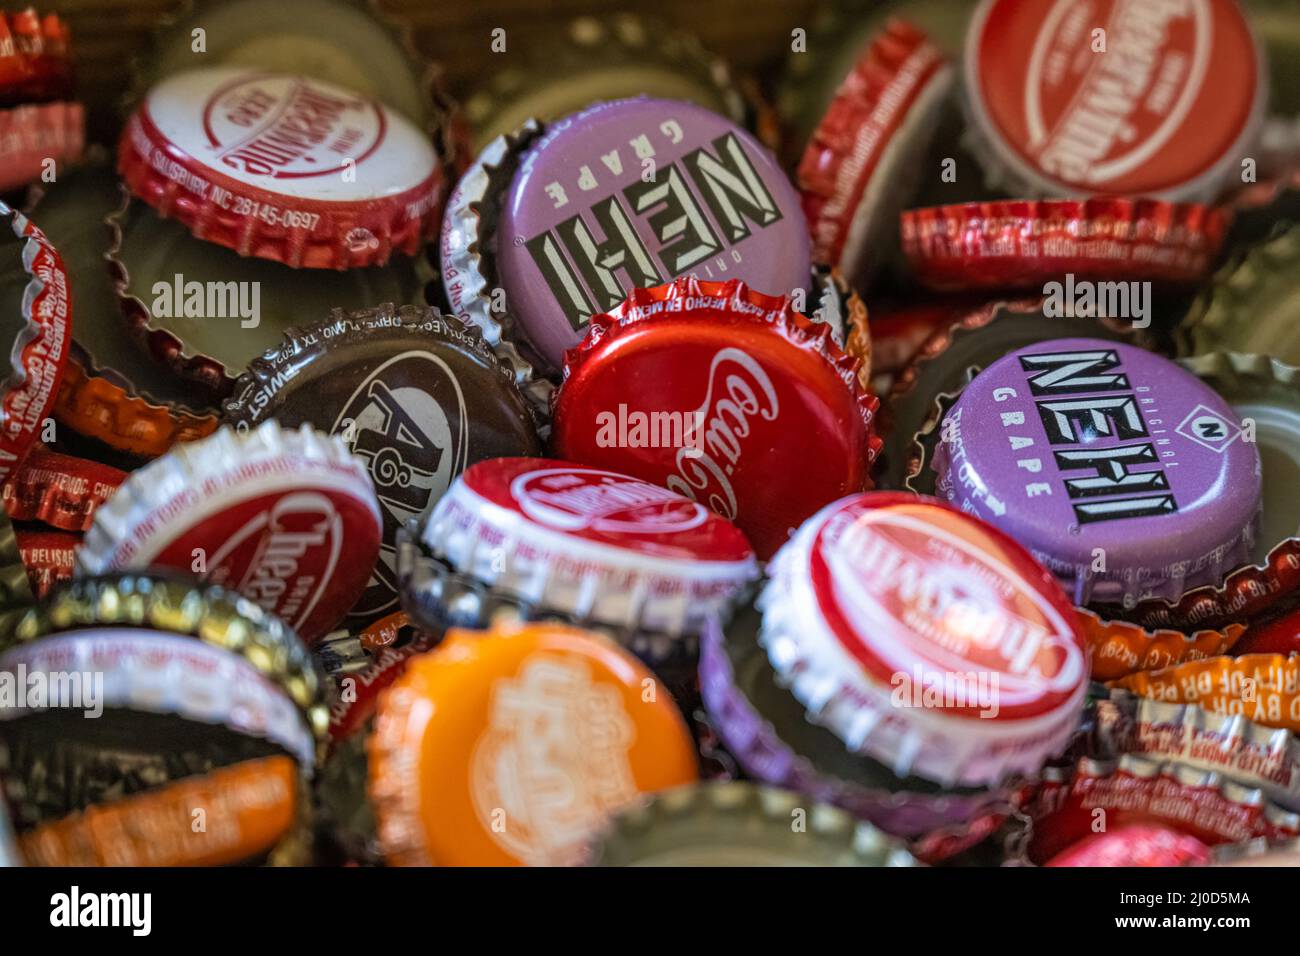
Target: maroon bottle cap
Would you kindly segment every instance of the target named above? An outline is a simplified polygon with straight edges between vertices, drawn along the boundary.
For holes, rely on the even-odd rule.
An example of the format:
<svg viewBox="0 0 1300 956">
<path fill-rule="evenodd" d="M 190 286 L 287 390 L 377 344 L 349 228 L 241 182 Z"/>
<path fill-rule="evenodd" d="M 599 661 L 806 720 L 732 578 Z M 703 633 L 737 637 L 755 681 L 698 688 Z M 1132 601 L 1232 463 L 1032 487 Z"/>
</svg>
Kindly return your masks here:
<svg viewBox="0 0 1300 956">
<path fill-rule="evenodd" d="M 177 569 L 238 592 L 284 620 L 304 641 L 313 642 L 335 625 L 362 594 L 378 556 L 382 523 L 367 469 L 338 439 L 304 427 L 296 431 L 283 430 L 273 419 L 242 435 L 224 427 L 208 438 L 182 445 L 131 475 L 114 497 L 98 511 L 77 558 L 80 576 L 149 567 Z"/>
<path fill-rule="evenodd" d="M 1105 0 L 1084 8 L 1068 0 L 1025 3 L 1020 0 L 984 0 L 968 32 L 965 59 L 965 95 L 971 134 L 987 170 L 1015 194 L 1069 196 L 1097 194 L 1155 196 L 1169 200 L 1208 201 L 1215 198 L 1260 129 L 1267 92 L 1263 57 L 1239 4 L 1231 0 L 1207 0 L 1195 3 L 1129 3 L 1124 0 Z"/>
<path fill-rule="evenodd" d="M 33 591 L 38 598 L 43 598 L 55 586 L 73 577 L 75 566 L 75 554 L 82 541 L 81 534 L 64 531 L 45 531 L 17 530 L 15 535 L 20 555 Z"/>
<path fill-rule="evenodd" d="M 870 486 L 869 469 L 880 445 L 872 430 L 878 401 L 863 390 L 857 379 L 859 363 L 834 346 L 827 325 L 815 324 L 792 310 L 789 298 L 761 295 L 738 281 L 715 283 L 685 278 L 668 285 L 636 291 L 612 313 L 594 316 L 586 340 L 566 355 L 564 384 L 556 395 L 553 448 L 562 457 L 638 477 L 694 499 L 742 528 L 761 559 L 770 556 L 802 521 L 826 502 Z"/>
<path fill-rule="evenodd" d="M 125 472 L 107 465 L 55 452 L 39 444 L 26 456 L 20 467 L 0 487 L 0 499 L 11 520 L 41 522 L 52 527 L 81 533 L 90 527 L 96 509 L 112 496 L 127 476 Z"/>
</svg>

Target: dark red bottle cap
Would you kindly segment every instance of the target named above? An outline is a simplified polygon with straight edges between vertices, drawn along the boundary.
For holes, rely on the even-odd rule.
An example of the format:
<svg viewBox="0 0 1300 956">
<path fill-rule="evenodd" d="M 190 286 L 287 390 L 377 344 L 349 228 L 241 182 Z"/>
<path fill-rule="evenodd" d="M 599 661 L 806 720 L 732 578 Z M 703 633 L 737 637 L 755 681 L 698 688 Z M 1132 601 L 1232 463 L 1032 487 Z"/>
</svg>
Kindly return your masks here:
<svg viewBox="0 0 1300 956">
<path fill-rule="evenodd" d="M 126 473 L 107 465 L 51 451 L 42 445 L 37 445 L 27 456 L 20 467 L 0 487 L 0 497 L 10 518 L 17 521 L 38 521 L 62 530 L 82 532 L 90 528 L 95 510 L 111 497 L 126 477 Z"/>
<path fill-rule="evenodd" d="M 872 427 L 879 400 L 864 391 L 857 379 L 858 364 L 832 342 L 829 328 L 792 311 L 789 298 L 761 295 L 738 281 L 715 283 L 684 277 L 670 284 L 634 291 L 625 303 L 610 313 L 594 316 L 586 340 L 565 354 L 565 380 L 556 397 L 553 443 L 557 457 L 628 474 L 688 496 L 738 524 L 762 559 L 770 556 L 804 519 L 830 501 L 870 487 L 869 471 L 880 445 Z"/>
<path fill-rule="evenodd" d="M 1062 280 L 1069 273 L 1079 280 L 1195 282 L 1205 277 L 1216 261 L 1231 217 L 1226 213 L 1210 206 L 1153 200 L 1102 197 L 1085 200 L 1009 200 L 908 210 L 901 215 L 902 248 L 916 277 L 928 287 L 950 291 L 985 289 L 1042 289 L 1045 283 Z"/>
</svg>

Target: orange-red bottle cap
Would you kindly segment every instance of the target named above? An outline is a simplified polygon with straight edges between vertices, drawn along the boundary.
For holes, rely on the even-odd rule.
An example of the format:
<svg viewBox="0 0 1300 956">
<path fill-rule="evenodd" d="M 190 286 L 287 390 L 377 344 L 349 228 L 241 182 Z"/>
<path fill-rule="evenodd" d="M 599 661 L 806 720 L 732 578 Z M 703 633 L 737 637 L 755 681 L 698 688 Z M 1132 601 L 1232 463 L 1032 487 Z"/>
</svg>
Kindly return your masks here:
<svg viewBox="0 0 1300 956">
<path fill-rule="evenodd" d="M 668 692 L 636 659 L 603 637 L 569 626 L 536 624 L 484 632 L 452 630 L 438 649 L 413 660 L 381 700 L 369 748 L 371 797 L 386 861 L 398 865 L 562 865 L 578 861 L 590 836 L 614 812 L 645 794 L 694 781 L 698 774 L 691 737 Z"/>
</svg>

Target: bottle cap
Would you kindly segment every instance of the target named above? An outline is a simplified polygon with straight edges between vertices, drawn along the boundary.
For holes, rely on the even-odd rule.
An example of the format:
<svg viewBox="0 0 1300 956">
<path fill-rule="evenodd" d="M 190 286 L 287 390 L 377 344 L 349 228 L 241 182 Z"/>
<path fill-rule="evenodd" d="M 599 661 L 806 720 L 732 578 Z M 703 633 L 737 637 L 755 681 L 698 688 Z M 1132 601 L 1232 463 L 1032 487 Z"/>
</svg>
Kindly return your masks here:
<svg viewBox="0 0 1300 956">
<path fill-rule="evenodd" d="M 541 608 L 620 629 L 678 635 L 696 633 L 709 616 L 728 613 L 741 589 L 759 575 L 753 552 L 739 528 L 689 498 L 626 475 L 563 461 L 535 458 L 503 458 L 474 464 L 452 484 L 420 531 L 423 545 L 457 571 L 496 589 L 524 597 Z"/>
<path fill-rule="evenodd" d="M 60 101 L 40 104 L 32 104 L 0 109 L 0 192 L 16 189 L 40 178 L 51 159 L 62 172 L 64 164 L 74 163 L 80 159 L 85 145 L 85 110 L 81 103 Z"/>
<path fill-rule="evenodd" d="M 54 528 L 81 533 L 90 527 L 96 509 L 111 497 L 126 477 L 126 473 L 110 466 L 51 451 L 39 442 L 27 455 L 20 466 L 0 487 L 0 498 L 11 520 L 41 522 Z"/>
<path fill-rule="evenodd" d="M 306 834 L 293 832 L 302 800 L 294 765 L 288 757 L 273 756 L 221 768 L 91 808 L 39 826 L 23 834 L 19 841 L 23 856 L 31 866 L 218 866 L 245 863 L 271 854 L 286 863 L 287 847 L 276 847 L 291 836 L 302 842 Z M 204 826 L 196 829 L 194 809 L 202 807 Z"/>
<path fill-rule="evenodd" d="M 409 25 L 394 19 L 388 8 L 370 0 L 285 0 L 269 6 L 259 0 L 186 0 L 165 12 L 160 12 L 148 54 L 134 61 L 134 100 L 166 78 L 202 65 L 253 66 L 264 70 L 310 76 L 382 101 L 421 128 L 435 127 L 447 117 L 438 115 L 437 67 L 417 54 Z M 194 51 L 194 29 L 203 29 L 205 45 L 201 54 Z"/>
<path fill-rule="evenodd" d="M 330 710 L 329 732 L 332 744 L 336 746 L 364 728 L 374 714 L 380 694 L 401 675 L 412 658 L 433 648 L 439 641 L 439 635 L 414 626 L 404 611 L 397 611 L 375 622 L 355 636 L 348 632 L 326 638 L 314 651 L 331 677 L 336 691 Z M 340 653 L 355 652 L 356 660 L 332 672 L 332 665 L 338 665 Z"/>
<path fill-rule="evenodd" d="M 1274 616 L 1265 615 L 1261 620 L 1252 622 L 1239 642 L 1234 645 L 1234 652 L 1238 654 L 1278 654 L 1287 655 L 1300 652 L 1300 609 L 1293 609 Z"/>
<path fill-rule="evenodd" d="M 70 98 L 72 92 L 72 69 L 69 45 L 70 30 L 56 14 L 50 13 L 41 16 L 31 7 L 21 11 L 0 12 L 0 105 L 10 105 Z"/>
<path fill-rule="evenodd" d="M 1135 823 L 1087 836 L 1042 864 L 1046 867 L 1170 867 L 1206 864 L 1210 858 L 1210 850 L 1204 843 L 1194 837 L 1171 828 L 1147 824 Z"/>
<path fill-rule="evenodd" d="M 459 186 L 443 227 L 443 251 L 452 251 L 452 275 L 444 265 L 444 285 L 504 294 L 504 311 L 489 320 L 519 333 L 550 368 L 560 368 L 564 351 L 580 343 L 590 317 L 619 305 L 634 287 L 653 286 L 687 273 L 704 280 L 741 279 L 774 296 L 806 287 L 811 265 L 808 234 L 796 193 L 771 154 L 752 136 L 723 117 L 688 103 L 642 97 L 599 104 L 544 127 L 532 123 L 502 143 L 492 144 Z M 478 311 L 491 311 L 487 297 Z"/>
<path fill-rule="evenodd" d="M 907 367 L 895 379 L 881 408 L 889 413 L 878 478 L 882 488 L 902 489 L 914 467 L 914 438 L 939 419 L 941 396 L 958 394 L 975 372 L 1015 349 L 1054 338 L 1078 336 L 1121 339 L 1132 335 L 1110 320 L 1068 314 L 1055 319 L 1046 315 L 1041 301 L 1023 300 L 1010 302 L 995 302 L 974 306 L 955 321 L 945 323 L 926 340 Z"/>
<path fill-rule="evenodd" d="M 1129 344 L 1081 338 L 1054 340 L 1019 349 L 989 365 L 974 378 L 942 420 L 934 464 L 938 496 L 1008 532 L 1059 577 L 1076 604 L 1111 602 L 1129 607 L 1146 597 L 1176 598 L 1185 588 L 1220 582 L 1225 572 L 1244 562 L 1254 543 L 1261 500 L 1260 452 L 1254 443 L 1243 440 L 1243 420 L 1216 391 L 1170 361 Z"/>
<path fill-rule="evenodd" d="M 54 403 L 66 362 L 70 333 L 70 302 L 68 277 L 59 254 L 33 222 L 0 202 L 0 342 L 9 342 L 8 368 L 4 369 L 0 389 L 0 481 L 8 477 L 35 442 Z"/>
<path fill-rule="evenodd" d="M 26 660 L 47 659 L 57 666 L 68 657 L 47 649 L 47 641 L 72 634 L 67 650 L 98 666 L 128 662 L 117 679 L 123 698 L 138 701 L 143 708 L 168 707 L 201 721 L 223 716 L 246 724 L 255 732 L 268 721 L 257 721 L 253 712 L 236 707 L 222 708 L 219 702 L 237 698 L 246 691 L 265 703 L 263 712 L 275 715 L 291 748 L 309 768 L 314 760 L 298 728 L 302 727 L 319 749 L 327 733 L 328 717 L 323 679 L 315 661 L 290 628 L 253 602 L 225 589 L 163 572 L 113 574 L 76 579 L 59 586 L 19 620 L 12 635 L 13 653 L 32 651 Z M 287 699 L 297 716 L 296 721 L 284 714 L 283 705 L 267 692 L 268 687 Z M 178 680 L 184 676 L 207 691 L 190 693 Z M 240 676 L 238 682 L 211 675 L 213 669 Z M 135 651 L 127 653 L 125 635 L 136 635 Z M 165 643 L 176 638 L 193 638 L 179 643 Z M 168 661 L 178 662 L 169 671 Z"/>
<path fill-rule="evenodd" d="M 37 598 L 42 598 L 57 585 L 72 578 L 75 566 L 75 552 L 81 546 L 82 535 L 65 531 L 23 530 L 14 532 L 19 553 L 33 592 Z"/>
<path fill-rule="evenodd" d="M 1286 729 L 1264 727 L 1239 714 L 1223 716 L 1192 703 L 1172 703 L 1138 697 L 1118 689 L 1096 702 L 1091 748 L 1103 759 L 1114 759 L 1125 753 L 1136 753 L 1161 762 L 1172 761 L 1187 766 L 1221 774 L 1245 786 L 1261 789 L 1270 800 L 1289 810 L 1300 810 L 1300 742 Z"/>
<path fill-rule="evenodd" d="M 217 404 L 232 390 L 235 379 L 253 359 L 278 346 L 287 330 L 307 320 L 328 317 L 333 309 L 356 310 L 387 302 L 403 303 L 418 300 L 431 273 L 423 257 L 395 259 L 386 266 L 335 272 L 292 270 L 260 258 L 244 258 L 232 251 L 195 239 L 179 222 L 159 218 L 146 204 L 130 200 L 123 190 L 120 207 L 106 219 L 112 240 L 107 254 L 121 314 L 125 319 L 130 345 L 162 366 L 163 370 L 206 403 Z"/>
<path fill-rule="evenodd" d="M 901 778 L 877 761 L 853 752 L 831 731 L 809 720 L 806 709 L 779 680 L 758 640 L 761 616 L 751 605 L 740 610 L 724 629 L 715 619 L 702 635 L 700 655 L 700 689 L 710 723 L 727 750 L 749 777 L 838 807 L 910 842 L 913 853 L 929 862 L 936 862 L 925 849 L 941 839 L 950 854 L 966 849 L 988 836 L 977 824 L 981 819 L 1006 816 L 1012 810 L 1009 792 L 956 787 L 945 790 L 920 777 Z"/>
<path fill-rule="evenodd" d="M 1300 817 L 1267 801 L 1259 791 L 1227 780 L 1217 773 L 1151 760 L 1130 754 L 1113 761 L 1080 760 L 1073 770 L 1051 771 L 1032 800 L 1033 835 L 1027 849 L 1030 862 L 1043 863 L 1095 833 L 1098 811 L 1104 811 L 1107 833 L 1132 824 L 1156 825 L 1191 836 L 1210 846 L 1257 838 L 1284 839 L 1300 834 Z"/>
<path fill-rule="evenodd" d="M 594 316 L 587 339 L 566 355 L 564 383 L 556 396 L 553 439 L 556 455 L 632 475 L 695 499 L 742 528 L 761 560 L 771 555 L 802 520 L 826 502 L 870 486 L 869 469 L 880 445 L 872 426 L 878 402 L 860 387 L 857 363 L 834 344 L 825 324 L 812 323 L 792 310 L 789 298 L 762 295 L 738 281 L 715 283 L 686 278 L 651 289 L 638 289 L 612 313 Z M 657 382 L 653 391 L 636 384 Z"/>
<path fill-rule="evenodd" d="M 1245 625 L 1236 622 L 1219 628 L 1202 628 L 1190 632 L 1169 628 L 1147 628 L 1128 621 L 1105 618 L 1091 610 L 1079 607 L 1078 612 L 1090 654 L 1092 679 L 1098 681 L 1114 680 L 1136 672 L 1158 669 L 1187 661 L 1204 659 L 1225 653 L 1236 646 L 1246 630 Z"/>
<path fill-rule="evenodd" d="M 2 505 L 0 505 L 0 646 L 4 645 L 17 622 L 34 603 L 35 599 L 15 530 Z"/>
<path fill-rule="evenodd" d="M 382 696 L 370 745 L 370 791 L 386 862 L 397 865 L 561 865 L 578 861 L 589 838 L 607 817 L 647 793 L 692 782 L 698 776 L 691 737 L 668 695 L 646 698 L 646 688 L 654 683 L 648 671 L 611 642 L 577 629 L 550 624 L 481 633 L 452 630 L 437 649 L 411 661 L 401 678 Z"/>
<path fill-rule="evenodd" d="M 830 866 L 914 866 L 917 862 L 902 844 L 840 810 L 792 792 L 740 782 L 703 782 L 650 796 L 616 815 L 588 849 L 589 866 L 719 867 Z M 798 831 L 790 823 L 801 812 L 808 826 Z"/>
<path fill-rule="evenodd" d="M 1258 725 L 1286 729 L 1294 733 L 1300 730 L 1300 655 L 1249 654 L 1241 656 L 1222 656 L 1190 661 L 1157 670 L 1132 674 L 1111 683 L 1138 696 L 1167 702 L 1196 704 L 1215 713 L 1231 715 L 1239 714 Z"/>
<path fill-rule="evenodd" d="M 1225 266 L 1196 301 L 1177 330 L 1181 354 L 1201 354 L 1217 351 L 1234 351 L 1268 356 L 1290 365 L 1300 365 L 1300 306 L 1296 305 L 1299 286 L 1296 279 L 1300 266 L 1300 225 L 1278 225 L 1268 240 L 1250 248 Z"/>
<path fill-rule="evenodd" d="M 366 467 L 340 440 L 305 426 L 290 432 L 271 420 L 242 435 L 227 427 L 202 440 L 183 445 L 132 474 L 112 499 L 98 510 L 78 557 L 79 574 L 158 567 L 193 573 L 244 595 L 283 619 L 304 641 L 313 642 L 332 628 L 362 594 L 378 556 L 382 522 Z"/>
<path fill-rule="evenodd" d="M 759 637 L 777 674 L 808 711 L 809 718 L 835 733 L 850 749 L 888 766 L 900 777 L 914 775 L 945 785 L 981 786 L 1000 783 L 1012 775 L 1036 772 L 1048 757 L 1060 753 L 1075 730 L 1087 682 L 1086 652 L 1075 613 L 1056 582 L 1021 546 L 996 529 L 937 501 L 896 493 L 852 495 L 825 507 L 806 522 L 769 564 L 769 581 L 758 601 L 764 619 Z"/>
<path fill-rule="evenodd" d="M 241 255 L 265 258 L 297 267 L 343 269 L 386 263 L 394 252 L 413 256 L 436 230 L 445 185 L 439 156 L 420 129 L 382 104 L 335 85 L 307 77 L 212 66 L 165 77 L 149 91 L 129 121 L 119 143 L 118 169 L 130 190 L 165 217 L 175 218 L 197 237 L 233 249 Z"/>
<path fill-rule="evenodd" d="M 901 16 L 922 31 L 949 60 L 960 59 L 967 27 L 976 0 L 909 0 L 882 4 L 874 0 L 840 0 L 815 7 L 806 29 L 806 42 L 802 48 L 792 47 L 781 72 L 776 102 L 791 160 L 797 160 L 846 77 L 850 75 L 871 42 L 881 34 L 890 19 Z"/>
<path fill-rule="evenodd" d="M 1209 206 L 1144 199 L 1098 197 L 1086 200 L 1008 200 L 907 210 L 901 217 L 902 247 L 915 277 L 927 287 L 945 291 L 1016 289 L 1042 291 L 1051 283 L 1066 283 L 1065 302 L 1075 302 L 1075 280 L 1148 281 L 1184 284 L 1201 281 L 1217 260 L 1230 220 L 1224 212 Z"/>
<path fill-rule="evenodd" d="M 1213 353 L 1182 360 L 1183 367 L 1213 389 L 1249 429 L 1250 447 L 1257 449 L 1261 464 L 1263 501 L 1259 530 L 1249 554 L 1228 566 L 1218 580 L 1190 589 L 1169 600 L 1147 600 L 1124 612 L 1126 617 L 1150 627 L 1221 627 L 1229 623 L 1252 619 L 1285 603 L 1300 580 L 1300 540 L 1295 531 L 1300 522 L 1300 509 L 1286 489 L 1300 464 L 1300 370 L 1264 356 L 1233 353 Z"/>
<path fill-rule="evenodd" d="M 87 163 L 60 172 L 56 182 L 35 188 L 27 209 L 65 262 L 74 303 L 69 360 L 53 410 L 57 422 L 120 451 L 146 458 L 161 455 L 176 442 L 199 439 L 217 428 L 216 417 L 200 397 L 155 362 L 123 334 L 121 311 L 104 259 L 110 243 L 103 221 L 122 201 L 117 179 L 104 155 L 96 151 Z"/>
<path fill-rule="evenodd" d="M 1259 49 L 1239 5 L 1231 0 L 1209 0 L 1195 4 L 1147 4 L 1138 10 L 1125 3 L 1108 0 L 1083 16 L 1070 16 L 1070 3 L 1025 4 L 1014 0 L 984 0 L 968 31 L 965 55 L 965 99 L 972 142 L 984 161 L 985 171 L 1014 193 L 1027 196 L 1142 195 L 1175 201 L 1213 201 L 1260 130 L 1267 93 L 1263 50 Z"/>
<path fill-rule="evenodd" d="M 307 424 L 341 438 L 350 451 L 365 464 L 376 492 L 384 527 L 380 557 L 364 594 L 350 611 L 354 623 L 393 611 L 397 607 L 396 532 L 409 519 L 424 517 L 466 466 L 486 458 L 540 453 L 539 416 L 514 383 L 532 384 L 528 367 L 512 367 L 488 349 L 476 333 L 434 309 L 388 305 L 347 313 L 337 310 L 323 322 L 291 329 L 278 346 L 252 362 L 224 407 L 224 421 L 242 433 L 272 418 L 288 429 Z"/>
<path fill-rule="evenodd" d="M 575 113 L 595 102 L 644 95 L 690 102 L 751 128 L 757 103 L 748 98 L 725 61 L 705 48 L 695 35 L 658 19 L 622 12 L 578 17 L 546 29 L 520 48 L 525 52 L 516 56 L 513 44 L 493 58 L 502 61 L 465 102 L 466 119 L 475 132 L 476 150 L 532 118 L 547 122 Z"/>
<path fill-rule="evenodd" d="M 953 69 L 945 57 L 920 29 L 902 19 L 890 19 L 865 49 L 840 86 L 806 148 L 798 168 L 798 182 L 813 241 L 814 259 L 840 267 L 854 284 L 865 289 L 882 261 L 880 250 L 894 245 L 899 215 L 922 172 L 921 159 L 933 139 L 953 85 Z"/>
</svg>

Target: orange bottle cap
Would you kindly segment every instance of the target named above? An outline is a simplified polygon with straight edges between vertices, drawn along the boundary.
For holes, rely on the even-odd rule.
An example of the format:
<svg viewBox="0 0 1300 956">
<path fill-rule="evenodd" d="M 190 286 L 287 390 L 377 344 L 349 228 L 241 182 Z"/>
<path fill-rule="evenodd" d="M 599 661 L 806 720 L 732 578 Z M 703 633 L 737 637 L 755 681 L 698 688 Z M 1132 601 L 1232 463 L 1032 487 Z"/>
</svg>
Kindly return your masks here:
<svg viewBox="0 0 1300 956">
<path fill-rule="evenodd" d="M 550 624 L 535 624 L 483 632 L 452 630 L 437 649 L 412 660 L 403 676 L 382 697 L 369 747 L 371 796 L 386 861 L 399 865 L 563 865 L 579 861 L 589 836 L 614 812 L 644 794 L 692 782 L 698 775 L 692 739 L 670 695 L 645 667 L 611 641 L 582 629 Z"/>
</svg>

